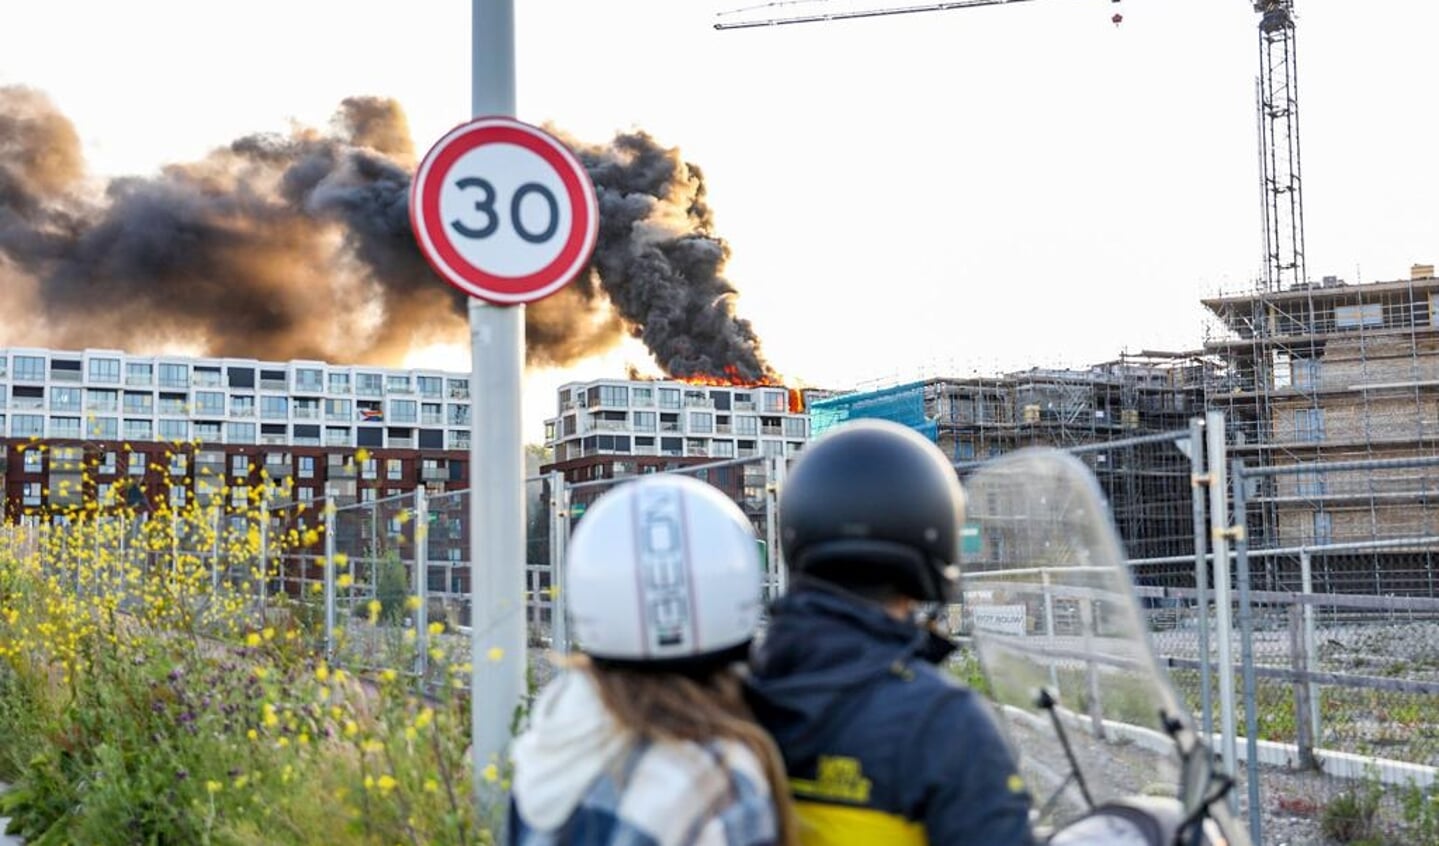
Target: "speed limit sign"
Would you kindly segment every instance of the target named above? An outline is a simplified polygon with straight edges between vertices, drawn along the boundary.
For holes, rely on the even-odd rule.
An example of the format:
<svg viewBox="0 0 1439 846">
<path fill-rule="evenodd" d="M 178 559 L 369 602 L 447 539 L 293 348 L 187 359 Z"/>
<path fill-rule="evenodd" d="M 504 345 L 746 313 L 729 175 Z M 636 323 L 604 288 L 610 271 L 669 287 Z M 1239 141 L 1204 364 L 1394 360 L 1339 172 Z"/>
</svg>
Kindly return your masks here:
<svg viewBox="0 0 1439 846">
<path fill-rule="evenodd" d="M 536 301 L 562 288 L 582 270 L 591 257 L 597 237 L 598 215 L 594 186 L 582 165 L 562 142 L 540 129 L 509 117 L 481 117 L 456 128 L 439 140 L 422 161 L 410 191 L 410 221 L 421 250 L 433 268 L 450 284 L 470 295 L 495 304 L 511 305 Z"/>
</svg>

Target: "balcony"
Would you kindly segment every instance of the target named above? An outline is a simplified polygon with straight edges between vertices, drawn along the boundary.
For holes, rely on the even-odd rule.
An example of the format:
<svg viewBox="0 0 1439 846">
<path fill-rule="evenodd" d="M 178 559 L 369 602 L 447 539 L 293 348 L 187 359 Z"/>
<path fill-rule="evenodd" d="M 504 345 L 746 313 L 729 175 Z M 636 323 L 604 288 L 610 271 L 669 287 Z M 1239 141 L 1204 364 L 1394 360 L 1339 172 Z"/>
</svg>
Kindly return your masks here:
<svg viewBox="0 0 1439 846">
<path fill-rule="evenodd" d="M 591 428 L 596 431 L 629 431 L 629 425 L 627 421 L 619 420 L 597 420 L 592 422 Z"/>
<path fill-rule="evenodd" d="M 415 438 L 401 438 L 391 437 L 388 442 L 387 447 L 397 449 L 413 449 L 417 447 L 417 443 Z"/>
<path fill-rule="evenodd" d="M 297 406 L 293 410 L 293 419 L 298 420 L 316 420 L 320 419 L 320 412 L 318 408 L 302 407 Z"/>
<path fill-rule="evenodd" d="M 449 480 L 449 473 L 448 468 L 428 468 L 422 468 L 421 475 L 421 480 L 427 482 L 443 482 Z"/>
</svg>

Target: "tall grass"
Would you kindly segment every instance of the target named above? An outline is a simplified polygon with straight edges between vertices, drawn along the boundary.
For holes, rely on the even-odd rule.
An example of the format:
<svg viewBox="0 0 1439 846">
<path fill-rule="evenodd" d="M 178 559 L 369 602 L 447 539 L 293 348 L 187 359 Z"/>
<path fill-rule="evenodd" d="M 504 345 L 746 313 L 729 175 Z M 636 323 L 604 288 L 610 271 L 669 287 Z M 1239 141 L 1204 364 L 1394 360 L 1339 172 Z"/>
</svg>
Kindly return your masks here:
<svg viewBox="0 0 1439 846">
<path fill-rule="evenodd" d="M 414 667 L 415 632 L 409 630 L 381 655 L 370 656 L 364 678 L 327 664 L 297 600 L 277 592 L 258 598 L 283 554 L 324 542 L 321 527 L 264 525 L 268 497 L 285 494 L 284 485 L 261 485 L 237 508 L 223 480 L 214 480 L 220 505 L 169 507 L 166 493 L 146 520 L 113 497 L 97 501 L 92 467 L 84 467 L 84 493 L 71 508 L 37 515 L 37 526 L 0 529 L 0 776 L 16 786 L 0 803 L 0 813 L 29 844 L 314 843 L 432 844 L 489 842 L 492 819 L 477 812 L 468 756 L 469 708 L 459 682 L 469 671 L 441 649 L 430 649 L 431 683 L 420 695 L 415 680 L 400 669 Z M 396 615 L 397 597 L 370 603 L 368 623 Z M 498 781 L 501 774 L 491 767 L 482 777 Z"/>
</svg>

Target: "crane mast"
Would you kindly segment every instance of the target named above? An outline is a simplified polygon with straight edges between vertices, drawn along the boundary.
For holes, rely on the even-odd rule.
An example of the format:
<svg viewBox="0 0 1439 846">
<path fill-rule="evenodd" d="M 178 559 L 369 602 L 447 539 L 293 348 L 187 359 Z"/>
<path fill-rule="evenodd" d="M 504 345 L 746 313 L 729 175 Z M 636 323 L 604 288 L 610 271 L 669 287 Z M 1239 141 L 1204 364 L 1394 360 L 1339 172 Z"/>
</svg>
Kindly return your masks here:
<svg viewBox="0 0 1439 846">
<path fill-rule="evenodd" d="M 1261 16 L 1259 27 L 1260 69 L 1257 84 L 1265 264 L 1263 281 L 1267 290 L 1283 290 L 1300 286 L 1306 282 L 1298 110 L 1296 39 L 1292 0 L 1255 0 L 1254 8 Z"/>
</svg>

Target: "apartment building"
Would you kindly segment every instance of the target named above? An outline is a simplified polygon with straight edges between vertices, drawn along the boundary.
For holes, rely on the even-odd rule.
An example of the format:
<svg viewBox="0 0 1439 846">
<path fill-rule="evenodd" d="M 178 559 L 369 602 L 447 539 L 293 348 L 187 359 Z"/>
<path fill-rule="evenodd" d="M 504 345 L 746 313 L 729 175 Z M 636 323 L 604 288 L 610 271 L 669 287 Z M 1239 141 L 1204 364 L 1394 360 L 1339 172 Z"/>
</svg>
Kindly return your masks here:
<svg viewBox="0 0 1439 846">
<path fill-rule="evenodd" d="M 705 385 L 673 380 L 605 379 L 565 384 L 558 389 L 557 415 L 545 421 L 545 445 L 552 450 L 552 459 L 541 472 L 559 472 L 571 483 L 620 478 L 684 466 L 741 459 L 794 458 L 810 436 L 806 403 L 829 393 L 815 389 L 790 389 L 783 386 Z M 750 512 L 762 508 L 766 470 L 763 460 L 718 469 L 709 474 L 709 481 L 729 493 Z M 577 489 L 570 499 L 578 511 L 603 491 L 604 485 Z"/>
<path fill-rule="evenodd" d="M 314 500 L 333 487 L 340 502 L 368 501 L 411 491 L 419 484 L 442 489 L 466 487 L 471 406 L 469 375 L 430 370 L 391 369 L 307 361 L 272 362 L 250 359 L 131 355 L 115 350 L 0 349 L 0 479 L 4 479 L 4 515 L 8 519 L 62 509 L 122 487 L 132 504 L 153 509 L 165 497 L 170 505 L 209 504 L 223 486 L 236 507 L 259 485 L 291 485 L 295 500 Z"/>
</svg>

